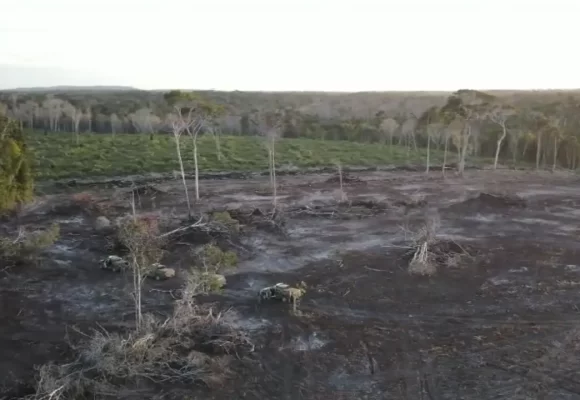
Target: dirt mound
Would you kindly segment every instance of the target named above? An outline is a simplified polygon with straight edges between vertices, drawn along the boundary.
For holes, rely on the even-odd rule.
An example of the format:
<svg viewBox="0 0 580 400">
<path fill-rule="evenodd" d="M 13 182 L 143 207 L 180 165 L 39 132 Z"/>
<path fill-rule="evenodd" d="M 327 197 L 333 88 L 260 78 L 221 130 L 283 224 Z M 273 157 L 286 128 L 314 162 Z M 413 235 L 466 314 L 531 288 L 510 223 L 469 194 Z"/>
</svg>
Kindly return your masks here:
<svg viewBox="0 0 580 400">
<path fill-rule="evenodd" d="M 448 208 L 454 211 L 475 211 L 495 209 L 518 208 L 525 208 L 527 205 L 525 200 L 516 196 L 499 195 L 486 193 L 480 193 L 478 196 L 453 205 Z"/>
</svg>

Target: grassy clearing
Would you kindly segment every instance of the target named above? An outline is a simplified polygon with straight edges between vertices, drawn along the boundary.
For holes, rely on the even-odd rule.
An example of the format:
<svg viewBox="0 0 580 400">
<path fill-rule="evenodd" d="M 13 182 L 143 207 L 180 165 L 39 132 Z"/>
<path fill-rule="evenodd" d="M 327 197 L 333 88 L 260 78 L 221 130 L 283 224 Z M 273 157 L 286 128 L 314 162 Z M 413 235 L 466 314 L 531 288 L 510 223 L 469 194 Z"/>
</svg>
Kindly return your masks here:
<svg viewBox="0 0 580 400">
<path fill-rule="evenodd" d="M 70 134 L 58 133 L 42 134 L 32 133 L 27 135 L 27 142 L 34 151 L 34 171 L 38 180 L 138 174 L 153 172 L 167 172 L 180 169 L 175 158 L 175 145 L 171 135 L 156 135 L 151 141 L 148 135 L 120 134 L 115 136 L 102 134 L 81 134 L 80 146 L 76 146 L 74 137 Z M 346 166 L 367 166 L 413 163 L 422 163 L 425 159 L 425 150 L 412 151 L 408 154 L 406 148 L 396 147 L 391 148 L 378 144 L 367 144 L 342 141 L 328 141 L 305 139 L 281 139 L 277 146 L 277 166 L 315 167 L 332 165 L 337 161 Z M 221 160 L 219 159 L 214 140 L 209 136 L 199 138 L 199 164 L 201 172 L 265 170 L 268 166 L 268 154 L 263 142 L 259 137 L 247 137 L 227 136 L 221 138 Z M 187 171 L 193 171 L 193 157 L 191 140 L 184 136 L 182 151 Z M 440 152 L 432 152 L 432 163 L 440 163 L 442 158 Z"/>
</svg>

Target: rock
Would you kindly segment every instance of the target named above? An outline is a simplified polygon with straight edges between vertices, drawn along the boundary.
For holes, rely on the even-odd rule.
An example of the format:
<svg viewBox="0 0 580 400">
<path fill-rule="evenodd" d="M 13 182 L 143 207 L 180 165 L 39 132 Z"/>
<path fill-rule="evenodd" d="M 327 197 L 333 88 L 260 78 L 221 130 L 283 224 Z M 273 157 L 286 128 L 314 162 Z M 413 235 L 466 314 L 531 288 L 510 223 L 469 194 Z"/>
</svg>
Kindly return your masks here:
<svg viewBox="0 0 580 400">
<path fill-rule="evenodd" d="M 98 216 L 95 222 L 95 227 L 97 230 L 101 230 L 106 229 L 111 227 L 111 222 L 107 217 L 103 216 Z"/>
<path fill-rule="evenodd" d="M 157 280 L 165 280 L 171 278 L 175 276 L 175 270 L 172 268 L 166 267 L 158 263 L 156 263 L 152 265 L 152 271 L 147 274 L 148 277 Z"/>
<path fill-rule="evenodd" d="M 101 268 L 103 269 L 110 270 L 115 272 L 119 272 L 124 269 L 128 269 L 129 267 L 129 263 L 121 257 L 115 256 L 114 255 L 112 256 L 107 257 L 107 259 L 101 261 Z"/>
</svg>

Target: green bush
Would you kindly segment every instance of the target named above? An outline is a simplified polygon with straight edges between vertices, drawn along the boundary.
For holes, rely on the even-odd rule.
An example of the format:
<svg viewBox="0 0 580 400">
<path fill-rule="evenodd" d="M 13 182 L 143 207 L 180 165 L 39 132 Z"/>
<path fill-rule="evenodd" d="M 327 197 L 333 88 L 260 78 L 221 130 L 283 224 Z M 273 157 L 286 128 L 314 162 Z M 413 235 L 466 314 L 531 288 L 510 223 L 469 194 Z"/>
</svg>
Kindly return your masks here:
<svg viewBox="0 0 580 400">
<path fill-rule="evenodd" d="M 21 129 L 16 122 L 0 115 L 0 212 L 10 210 L 16 207 L 17 205 L 31 200 L 33 195 L 33 180 L 27 150 Z"/>
<path fill-rule="evenodd" d="M 208 244 L 203 247 L 201 254 L 201 268 L 217 273 L 233 268 L 237 265 L 238 261 L 236 253 L 229 251 L 224 251 L 214 244 Z"/>
<path fill-rule="evenodd" d="M 30 232 L 20 231 L 16 238 L 0 237 L 0 258 L 7 260 L 18 262 L 23 261 L 32 260 L 42 251 L 53 245 L 60 238 L 60 227 L 57 223 L 51 225 L 48 229 Z"/>
<path fill-rule="evenodd" d="M 238 233 L 240 229 L 240 225 L 238 220 L 232 218 L 228 211 L 221 212 L 213 212 L 212 217 L 213 220 L 225 226 L 230 231 Z"/>
</svg>

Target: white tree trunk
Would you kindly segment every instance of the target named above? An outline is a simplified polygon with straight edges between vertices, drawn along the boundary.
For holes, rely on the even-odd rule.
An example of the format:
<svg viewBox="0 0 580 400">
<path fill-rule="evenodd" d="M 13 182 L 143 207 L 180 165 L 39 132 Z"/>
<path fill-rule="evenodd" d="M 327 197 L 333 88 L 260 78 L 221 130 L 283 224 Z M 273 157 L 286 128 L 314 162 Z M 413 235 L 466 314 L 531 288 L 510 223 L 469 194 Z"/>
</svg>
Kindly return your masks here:
<svg viewBox="0 0 580 400">
<path fill-rule="evenodd" d="M 135 314 L 136 330 L 140 332 L 142 325 L 142 313 L 141 290 L 141 280 L 140 267 L 138 263 L 137 259 L 134 254 L 133 259 L 133 280 L 134 290 Z"/>
<path fill-rule="evenodd" d="M 466 128 L 467 132 L 463 135 L 462 136 L 462 140 L 460 150 L 460 158 L 458 168 L 458 172 L 460 176 L 463 176 L 464 172 L 465 164 L 465 160 L 470 137 L 471 135 L 471 128 L 468 124 Z"/>
<path fill-rule="evenodd" d="M 219 135 L 214 133 L 214 135 L 216 147 L 218 161 L 221 161 L 222 157 L 220 141 Z"/>
<path fill-rule="evenodd" d="M 554 137 L 554 144 L 553 159 L 552 172 L 555 172 L 557 164 L 558 146 L 558 138 L 556 137 Z"/>
<path fill-rule="evenodd" d="M 541 148 L 541 132 L 538 132 L 537 135 L 537 142 L 536 161 L 536 170 L 539 170 L 540 166 Z"/>
<path fill-rule="evenodd" d="M 427 133 L 427 148 L 426 167 L 426 171 L 425 171 L 428 175 L 430 168 L 430 143 L 431 141 L 429 133 Z"/>
<path fill-rule="evenodd" d="M 275 207 L 277 203 L 277 190 L 276 179 L 275 158 L 275 142 L 273 139 L 272 144 L 272 167 L 273 187 L 273 201 Z"/>
<path fill-rule="evenodd" d="M 197 143 L 197 135 L 194 135 L 193 137 L 192 135 L 193 145 L 194 166 L 195 172 L 195 182 L 196 200 L 200 200 L 199 193 L 199 175 L 198 164 Z"/>
<path fill-rule="evenodd" d="M 445 175 L 445 173 L 447 157 L 448 150 L 449 136 L 447 135 L 445 139 L 444 150 L 444 155 L 442 169 L 442 174 Z"/>
<path fill-rule="evenodd" d="M 174 135 L 176 146 L 176 150 L 179 163 L 180 167 L 181 175 L 187 204 L 188 210 L 188 217 L 191 218 L 191 204 L 188 192 L 187 184 L 186 184 L 184 167 L 180 149 L 180 142 L 179 137 L 178 135 Z"/>
<path fill-rule="evenodd" d="M 505 125 L 502 125 L 502 127 L 503 131 L 501 136 L 498 140 L 497 142 L 493 169 L 496 170 L 497 168 L 498 160 L 501 147 L 503 141 L 506 137 L 507 135 L 507 131 Z"/>
</svg>

